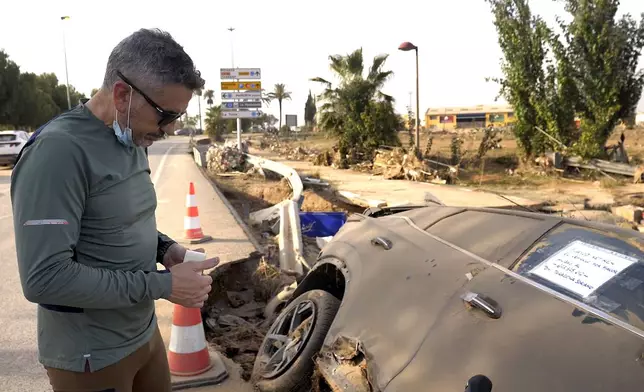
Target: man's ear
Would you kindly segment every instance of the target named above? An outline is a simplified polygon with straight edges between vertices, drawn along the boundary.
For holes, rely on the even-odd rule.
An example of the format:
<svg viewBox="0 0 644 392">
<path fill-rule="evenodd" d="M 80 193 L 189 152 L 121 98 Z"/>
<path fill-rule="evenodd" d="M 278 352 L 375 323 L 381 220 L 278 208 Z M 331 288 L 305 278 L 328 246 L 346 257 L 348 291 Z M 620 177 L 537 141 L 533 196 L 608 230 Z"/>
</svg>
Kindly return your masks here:
<svg viewBox="0 0 644 392">
<path fill-rule="evenodd" d="M 129 103 L 131 96 L 130 92 L 131 88 L 129 85 L 121 81 L 114 82 L 114 84 L 112 92 L 114 104 L 117 111 L 121 113 L 126 113 L 128 109 Z"/>
</svg>

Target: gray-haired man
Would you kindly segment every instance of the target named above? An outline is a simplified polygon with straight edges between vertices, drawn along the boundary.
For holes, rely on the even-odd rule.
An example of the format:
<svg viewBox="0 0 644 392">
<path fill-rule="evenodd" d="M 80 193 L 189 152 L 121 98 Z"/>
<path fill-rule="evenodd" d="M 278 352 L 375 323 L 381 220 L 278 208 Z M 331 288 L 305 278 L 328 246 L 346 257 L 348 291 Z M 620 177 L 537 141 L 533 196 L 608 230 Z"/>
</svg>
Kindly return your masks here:
<svg viewBox="0 0 644 392">
<path fill-rule="evenodd" d="M 119 43 L 110 54 L 102 87 L 91 99 L 48 123 L 24 151 L 13 171 L 11 192 L 19 270 L 25 298 L 38 304 L 38 338 L 40 362 L 45 366 L 54 391 L 150 391 L 161 392 L 170 391 L 170 379 L 165 348 L 158 330 L 153 301 L 162 298 L 187 307 L 201 307 L 207 298 L 212 280 L 200 272 L 216 265 L 218 260 L 181 264 L 186 249 L 157 231 L 155 215 L 156 199 L 145 149 L 171 129 L 173 123 L 186 109 L 194 91 L 205 84 L 190 58 L 169 34 L 156 30 L 139 30 Z M 156 262 L 163 263 L 170 273 L 157 272 Z"/>
</svg>

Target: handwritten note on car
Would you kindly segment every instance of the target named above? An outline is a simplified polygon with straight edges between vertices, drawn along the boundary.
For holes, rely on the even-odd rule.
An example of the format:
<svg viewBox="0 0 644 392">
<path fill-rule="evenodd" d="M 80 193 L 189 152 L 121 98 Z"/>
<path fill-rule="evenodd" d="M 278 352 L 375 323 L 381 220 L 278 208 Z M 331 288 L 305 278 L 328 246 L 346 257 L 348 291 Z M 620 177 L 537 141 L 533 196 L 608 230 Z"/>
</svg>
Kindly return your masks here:
<svg viewBox="0 0 644 392">
<path fill-rule="evenodd" d="M 535 267 L 530 272 L 585 298 L 586 298 L 606 282 L 637 261 L 637 259 L 577 240 L 571 243 Z"/>
</svg>

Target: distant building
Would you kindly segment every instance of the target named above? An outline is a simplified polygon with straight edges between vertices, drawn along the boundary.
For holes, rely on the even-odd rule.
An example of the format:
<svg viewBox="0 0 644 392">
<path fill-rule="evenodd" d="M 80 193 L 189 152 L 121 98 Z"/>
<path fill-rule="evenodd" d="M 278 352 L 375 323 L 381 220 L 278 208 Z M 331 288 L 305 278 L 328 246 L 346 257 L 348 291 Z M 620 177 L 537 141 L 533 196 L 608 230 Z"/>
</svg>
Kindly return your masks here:
<svg viewBox="0 0 644 392">
<path fill-rule="evenodd" d="M 459 128 L 479 128 L 491 126 L 498 127 L 507 126 L 517 121 L 512 107 L 508 105 L 480 105 L 473 107 L 459 107 L 428 109 L 425 115 L 425 124 L 429 129 L 452 130 Z"/>
</svg>

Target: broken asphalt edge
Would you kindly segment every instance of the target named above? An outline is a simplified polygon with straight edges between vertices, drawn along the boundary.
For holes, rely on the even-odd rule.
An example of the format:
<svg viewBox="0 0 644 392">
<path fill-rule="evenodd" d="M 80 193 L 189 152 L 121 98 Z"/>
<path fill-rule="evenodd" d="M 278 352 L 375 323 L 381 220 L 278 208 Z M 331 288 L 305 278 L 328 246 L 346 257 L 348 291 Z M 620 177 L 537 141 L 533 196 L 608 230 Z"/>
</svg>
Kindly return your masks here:
<svg viewBox="0 0 644 392">
<path fill-rule="evenodd" d="M 242 229 L 244 233 L 257 252 L 263 253 L 263 249 L 254 236 L 252 232 L 248 226 L 239 215 L 235 209 L 229 201 L 224 195 L 214 182 L 209 176 L 205 169 L 201 165 L 200 167 L 195 160 L 195 164 L 201 173 L 211 186 L 215 192 L 230 212 L 233 217 L 238 224 Z"/>
</svg>

